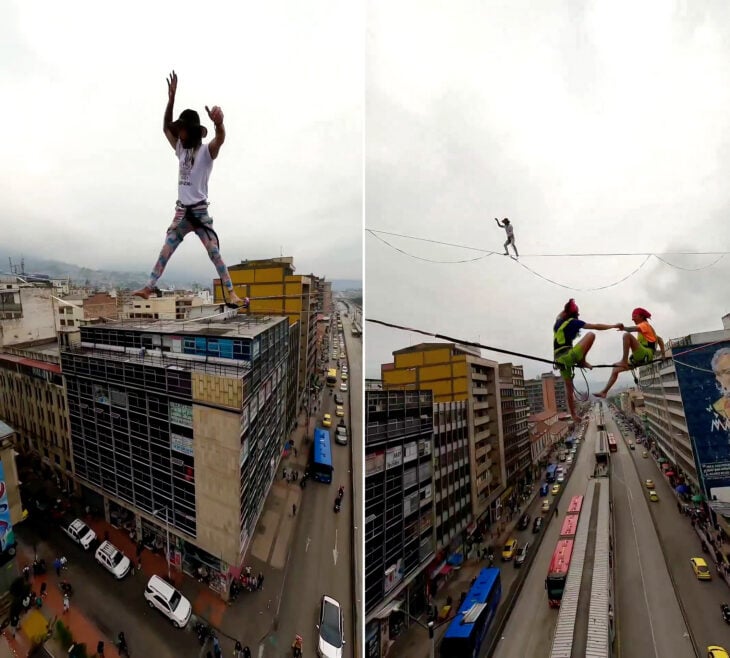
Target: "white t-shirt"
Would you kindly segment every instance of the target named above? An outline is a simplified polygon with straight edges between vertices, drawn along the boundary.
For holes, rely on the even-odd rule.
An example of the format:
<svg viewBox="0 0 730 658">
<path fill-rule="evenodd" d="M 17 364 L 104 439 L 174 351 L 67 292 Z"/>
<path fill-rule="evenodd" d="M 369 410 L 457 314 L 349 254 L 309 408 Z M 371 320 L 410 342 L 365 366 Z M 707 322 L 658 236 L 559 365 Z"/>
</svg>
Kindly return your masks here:
<svg viewBox="0 0 730 658">
<path fill-rule="evenodd" d="M 194 153 L 192 149 L 184 149 L 181 140 L 177 140 L 175 150 L 179 163 L 178 199 L 183 205 L 189 205 L 208 200 L 208 181 L 213 165 L 213 161 L 207 144 L 202 144 Z"/>
</svg>

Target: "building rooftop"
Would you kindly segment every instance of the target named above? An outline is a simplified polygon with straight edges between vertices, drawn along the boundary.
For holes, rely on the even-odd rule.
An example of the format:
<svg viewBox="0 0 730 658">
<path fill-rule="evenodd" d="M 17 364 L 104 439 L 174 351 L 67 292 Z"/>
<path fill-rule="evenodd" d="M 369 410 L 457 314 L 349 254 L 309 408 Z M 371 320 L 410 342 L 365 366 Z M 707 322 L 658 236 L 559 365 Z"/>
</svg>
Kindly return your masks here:
<svg viewBox="0 0 730 658">
<path fill-rule="evenodd" d="M 146 333 L 224 337 L 254 337 L 283 321 L 289 322 L 287 316 L 274 316 L 237 315 L 232 318 L 221 316 L 217 310 L 219 305 L 215 305 L 207 317 L 184 320 L 125 319 L 82 327 L 86 331 L 130 331 Z"/>
</svg>

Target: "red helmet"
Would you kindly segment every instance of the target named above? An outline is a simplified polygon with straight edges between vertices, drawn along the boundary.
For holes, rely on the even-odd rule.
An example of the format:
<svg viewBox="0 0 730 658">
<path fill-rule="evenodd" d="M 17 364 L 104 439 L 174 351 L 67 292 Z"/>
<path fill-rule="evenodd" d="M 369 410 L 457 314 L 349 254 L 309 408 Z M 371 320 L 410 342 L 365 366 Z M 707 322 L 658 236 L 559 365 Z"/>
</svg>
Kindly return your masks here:
<svg viewBox="0 0 730 658">
<path fill-rule="evenodd" d="M 632 312 L 632 318 L 634 315 L 638 315 L 646 319 L 650 319 L 651 318 L 651 314 L 645 309 L 640 307 L 636 307 Z"/>
</svg>

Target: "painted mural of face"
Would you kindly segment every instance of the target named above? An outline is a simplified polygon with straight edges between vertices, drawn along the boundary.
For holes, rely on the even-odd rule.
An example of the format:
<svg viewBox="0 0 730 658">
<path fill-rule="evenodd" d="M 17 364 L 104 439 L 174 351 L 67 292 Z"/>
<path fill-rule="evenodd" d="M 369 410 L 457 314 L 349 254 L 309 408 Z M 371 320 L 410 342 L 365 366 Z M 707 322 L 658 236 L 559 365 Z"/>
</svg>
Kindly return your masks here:
<svg viewBox="0 0 730 658">
<path fill-rule="evenodd" d="M 713 365 L 718 389 L 725 398 L 730 398 L 730 352 L 720 355 Z"/>
</svg>

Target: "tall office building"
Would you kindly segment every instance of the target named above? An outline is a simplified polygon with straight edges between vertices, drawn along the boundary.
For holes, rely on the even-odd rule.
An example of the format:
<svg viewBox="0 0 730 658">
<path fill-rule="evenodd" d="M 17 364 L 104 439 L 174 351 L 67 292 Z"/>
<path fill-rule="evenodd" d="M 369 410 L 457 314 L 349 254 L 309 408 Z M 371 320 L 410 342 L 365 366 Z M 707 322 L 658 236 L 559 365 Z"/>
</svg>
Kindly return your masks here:
<svg viewBox="0 0 730 658">
<path fill-rule="evenodd" d="M 377 644 L 377 655 L 384 655 L 407 614 L 418 616 L 425 609 L 427 588 L 425 568 L 434 553 L 433 397 L 430 391 L 366 391 L 365 476 L 365 584 L 366 645 Z"/>
<path fill-rule="evenodd" d="M 567 411 L 567 400 L 564 380 L 560 376 L 556 376 L 551 373 L 544 373 L 538 378 L 524 381 L 527 393 L 530 410 L 532 414 L 548 410 Z"/>
<path fill-rule="evenodd" d="M 508 363 L 499 365 L 499 378 L 501 405 L 506 485 L 510 493 L 519 494 L 521 489 L 532 481 L 530 438 L 528 424 L 529 409 L 527 393 L 525 387 L 523 367 Z"/>
<path fill-rule="evenodd" d="M 639 382 L 643 395 L 646 431 L 679 478 L 684 478 L 694 491 L 726 503 L 730 514 L 730 500 L 723 501 L 725 488 L 730 488 L 730 477 L 725 477 L 726 469 L 721 465 L 730 460 L 730 425 L 727 420 L 727 412 L 721 409 L 722 400 L 730 400 L 730 387 L 725 373 L 730 369 L 730 314 L 723 317 L 723 330 L 690 334 L 667 342 L 667 355 L 672 358 L 639 368 Z"/>
<path fill-rule="evenodd" d="M 321 300 L 316 277 L 296 274 L 292 256 L 275 258 L 243 261 L 228 268 L 237 296 L 250 298 L 249 314 L 264 316 L 271 315 L 283 315 L 288 317 L 292 334 L 290 340 L 291 373 L 288 406 L 289 413 L 288 424 L 292 428 L 299 410 L 309 410 L 312 389 L 318 382 L 316 332 L 317 313 L 321 310 Z M 222 301 L 220 279 L 214 279 L 215 301 Z"/>
<path fill-rule="evenodd" d="M 434 402 L 443 402 L 464 400 L 468 401 L 471 499 L 473 517 L 478 523 L 485 519 L 492 521 L 501 517 L 501 509 L 510 493 L 506 491 L 506 479 L 502 438 L 498 363 L 479 357 L 479 352 L 461 345 L 440 343 L 424 343 L 393 352 L 394 363 L 381 365 L 381 375 L 384 389 L 433 390 Z"/>
<path fill-rule="evenodd" d="M 102 506 L 111 518 L 133 518 L 138 536 L 149 534 L 164 538 L 166 523 L 175 540 L 172 561 L 190 574 L 202 563 L 213 573 L 212 587 L 225 596 L 228 591 L 227 575 L 231 565 L 240 566 L 277 468 L 286 437 L 285 410 L 288 373 L 288 324 L 285 317 L 238 316 L 226 321 L 128 321 L 80 328 L 80 343 L 62 347 L 61 362 L 67 390 L 75 475 L 90 503 Z"/>
</svg>

